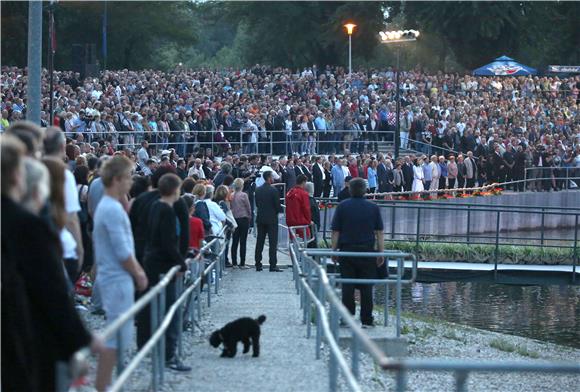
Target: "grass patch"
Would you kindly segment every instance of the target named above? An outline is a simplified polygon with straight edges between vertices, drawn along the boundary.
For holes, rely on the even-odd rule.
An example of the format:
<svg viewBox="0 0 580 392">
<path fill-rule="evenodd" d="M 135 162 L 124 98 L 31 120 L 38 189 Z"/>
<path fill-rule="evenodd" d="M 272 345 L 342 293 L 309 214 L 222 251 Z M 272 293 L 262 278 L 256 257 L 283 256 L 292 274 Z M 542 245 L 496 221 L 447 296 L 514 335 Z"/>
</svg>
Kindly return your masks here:
<svg viewBox="0 0 580 392">
<path fill-rule="evenodd" d="M 460 336 L 453 330 L 446 330 L 442 335 L 444 338 L 461 342 L 465 342 L 465 338 L 461 336 Z"/>
<path fill-rule="evenodd" d="M 469 262 L 492 263 L 495 261 L 495 245 L 471 245 L 456 243 L 437 243 L 421 242 L 417 245 L 414 241 L 385 241 L 385 250 L 397 250 L 402 252 L 415 254 L 419 260 L 440 261 L 456 261 Z M 567 248 L 544 248 L 528 246 L 499 245 L 497 258 L 498 262 L 510 264 L 572 264 L 573 260 L 573 249 Z M 577 252 L 580 257 L 580 248 Z"/>
<path fill-rule="evenodd" d="M 490 340 L 489 346 L 498 350 L 506 352 L 514 352 L 522 356 L 533 358 L 539 358 L 539 353 L 535 351 L 529 349 L 525 346 L 514 344 L 505 339 L 498 338 Z"/>
</svg>

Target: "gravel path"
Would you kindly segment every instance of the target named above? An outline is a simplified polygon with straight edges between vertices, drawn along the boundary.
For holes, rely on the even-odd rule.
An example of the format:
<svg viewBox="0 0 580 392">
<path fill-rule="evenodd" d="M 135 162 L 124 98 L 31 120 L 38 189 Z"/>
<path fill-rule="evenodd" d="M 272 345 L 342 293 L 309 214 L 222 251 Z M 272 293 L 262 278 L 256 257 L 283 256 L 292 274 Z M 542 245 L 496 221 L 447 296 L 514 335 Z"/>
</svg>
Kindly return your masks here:
<svg viewBox="0 0 580 392">
<path fill-rule="evenodd" d="M 402 335 L 409 339 L 409 357 L 414 358 L 459 360 L 463 359 L 501 362 L 506 361 L 538 362 L 555 361 L 580 362 L 580 350 L 521 337 L 486 331 L 451 323 L 430 319 L 426 317 L 405 317 L 403 321 Z M 549 391 L 560 392 L 579 391 L 580 379 L 579 375 L 518 373 L 470 373 L 467 382 L 468 391 L 508 391 L 512 392 Z M 409 372 L 408 377 L 408 391 L 453 391 L 455 386 L 453 374 L 448 372 Z M 393 390 L 395 386 L 394 375 L 380 370 L 368 355 L 364 354 L 361 357 L 361 387 L 363 391 L 378 391 Z M 340 378 L 341 390 L 345 390 L 344 380 Z M 346 357 L 350 358 L 349 350 L 342 350 Z"/>
<path fill-rule="evenodd" d="M 165 383 L 161 391 L 172 392 L 199 390 L 222 392 L 237 391 L 294 391 L 315 392 L 328 390 L 327 348 L 322 349 L 322 360 L 315 360 L 313 338 L 307 340 L 298 298 L 295 292 L 290 269 L 280 273 L 269 273 L 268 269 L 267 246 L 263 252 L 265 270 L 259 273 L 254 270 L 227 269 L 222 281 L 220 292 L 216 297 L 213 293 L 211 309 L 204 308 L 199 328 L 184 333 L 184 362 L 194 368 L 190 373 L 165 372 Z M 403 333 L 409 340 L 409 356 L 415 358 L 476 359 L 498 361 L 514 360 L 523 361 L 580 361 L 580 350 L 560 346 L 519 337 L 485 331 L 422 317 L 408 316 L 403 321 Z M 540 391 L 579 391 L 580 377 L 567 375 L 471 373 L 467 381 L 469 391 L 504 391 L 517 392 Z M 257 317 L 262 313 L 268 317 L 262 327 L 261 356 L 253 359 L 250 354 L 241 354 L 241 345 L 235 359 L 220 358 L 221 349 L 215 349 L 209 345 L 208 338 L 212 331 L 239 317 Z M 367 355 L 361 354 L 360 383 L 362 391 L 394 390 L 394 377 L 380 370 Z M 408 377 L 408 391 L 453 391 L 454 379 L 450 373 L 411 372 Z M 147 358 L 127 384 L 126 391 L 151 391 L 150 363 Z M 104 324 L 102 318 L 85 313 L 84 317 L 92 330 L 101 330 Z M 247 264 L 253 266 L 255 239 L 251 234 L 248 238 Z M 291 264 L 287 255 L 278 251 L 278 265 L 286 266 Z M 343 378 L 339 377 L 340 390 L 347 390 Z M 344 348 L 343 353 L 350 363 L 350 350 Z M 505 351 L 510 345 L 514 348 L 512 352 Z M 376 320 L 382 320 L 382 315 L 376 314 Z M 80 391 L 93 391 L 85 386 Z M 91 374 L 96 370 L 93 360 Z"/>
</svg>

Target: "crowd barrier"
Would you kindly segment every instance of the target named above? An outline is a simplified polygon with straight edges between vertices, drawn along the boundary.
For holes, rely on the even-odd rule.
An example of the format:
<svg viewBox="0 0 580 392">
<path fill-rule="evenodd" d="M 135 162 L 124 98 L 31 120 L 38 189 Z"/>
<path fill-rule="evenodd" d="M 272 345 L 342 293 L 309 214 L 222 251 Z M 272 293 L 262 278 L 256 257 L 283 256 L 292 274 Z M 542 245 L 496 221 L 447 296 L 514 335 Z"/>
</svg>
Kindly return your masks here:
<svg viewBox="0 0 580 392">
<path fill-rule="evenodd" d="M 178 356 L 183 358 L 183 318 L 185 312 L 194 324 L 202 317 L 202 281 L 205 281 L 207 295 L 206 305 L 209 310 L 211 306 L 212 284 L 216 295 L 219 290 L 220 280 L 225 269 L 225 255 L 228 245 L 226 233 L 228 229 L 224 226 L 218 235 L 201 248 L 199 255 L 194 259 L 187 259 L 188 273 L 182 277 L 178 276 L 179 266 L 174 267 L 162 276 L 158 284 L 151 288 L 129 309 L 98 336 L 104 341 L 116 335 L 118 344 L 117 355 L 117 376 L 108 392 L 121 391 L 131 375 L 149 354 L 151 359 L 151 390 L 157 391 L 164 382 L 165 360 L 165 334 L 173 317 L 177 315 L 179 324 L 177 343 Z M 126 363 L 126 354 L 129 342 L 123 341 L 122 328 L 126 323 L 132 323 L 135 316 L 147 305 L 150 305 L 151 329 L 152 335 L 143 347 Z M 88 361 L 91 354 L 89 348 L 84 348 L 75 353 L 69 362 L 57 364 L 57 392 L 67 392 L 73 381 L 86 376 L 88 369 Z M 176 282 L 176 300 L 169 309 L 165 309 L 166 288 L 173 278 Z M 187 309 L 181 309 L 186 300 L 188 305 Z M 203 268 L 198 263 L 209 264 Z M 184 280 L 190 283 L 184 287 Z"/>
<path fill-rule="evenodd" d="M 335 278 L 329 277 L 324 266 L 314 260 L 309 254 L 313 252 L 295 237 L 289 248 L 294 270 L 293 278 L 295 281 L 297 293 L 301 296 L 301 305 L 303 309 L 303 320 L 307 327 L 307 337 L 311 338 L 311 318 L 312 304 L 316 310 L 316 322 L 315 357 L 320 360 L 322 342 L 327 343 L 329 359 L 329 391 L 334 392 L 338 390 L 338 376 L 342 376 L 347 387 L 352 391 L 358 392 L 363 390 L 359 382 L 360 378 L 360 352 L 366 352 L 380 369 L 394 373 L 396 391 L 401 392 L 407 390 L 407 377 L 409 372 L 449 372 L 454 375 L 456 391 L 466 391 L 468 375 L 473 372 L 514 373 L 526 372 L 531 373 L 568 374 L 580 374 L 580 364 L 568 362 L 504 362 L 475 360 L 395 358 L 385 355 L 381 350 L 364 331 L 342 303 L 336 292 Z M 347 325 L 352 336 L 350 351 L 351 360 L 349 365 L 344 353 L 338 345 L 339 327 L 339 318 Z M 390 253 L 385 251 L 387 258 L 392 257 L 396 259 L 414 256 L 397 252 Z M 373 257 L 384 253 L 365 253 L 357 256 Z M 320 254 L 339 256 L 340 252 L 324 251 Z M 402 275 L 398 266 L 397 271 L 397 280 L 402 283 Z M 398 304 L 397 314 L 401 311 Z"/>
</svg>

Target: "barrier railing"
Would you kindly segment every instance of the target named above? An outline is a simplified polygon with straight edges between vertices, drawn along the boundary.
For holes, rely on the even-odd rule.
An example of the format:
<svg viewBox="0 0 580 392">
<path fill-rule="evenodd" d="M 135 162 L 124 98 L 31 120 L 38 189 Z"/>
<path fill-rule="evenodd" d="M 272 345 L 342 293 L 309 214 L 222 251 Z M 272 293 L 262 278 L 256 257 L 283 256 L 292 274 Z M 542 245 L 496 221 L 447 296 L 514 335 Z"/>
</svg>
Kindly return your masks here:
<svg viewBox="0 0 580 392">
<path fill-rule="evenodd" d="M 580 364 L 568 362 L 506 362 L 471 360 L 431 359 L 403 359 L 388 357 L 365 333 L 337 296 L 333 279 L 328 276 L 324 267 L 307 255 L 312 250 L 301 247 L 299 241 L 295 239 L 289 249 L 294 269 L 293 277 L 295 281 L 297 293 L 301 296 L 301 305 L 304 311 L 304 322 L 307 326 L 307 337 L 311 338 L 311 304 L 316 308 L 316 342 L 315 353 L 316 359 L 320 359 L 322 340 L 326 341 L 329 349 L 329 391 L 334 392 L 338 390 L 338 375 L 340 370 L 350 391 L 362 391 L 359 381 L 360 352 L 364 350 L 382 370 L 395 372 L 396 391 L 403 392 L 407 387 L 407 375 L 409 371 L 450 372 L 455 376 L 455 391 L 465 391 L 469 374 L 473 372 L 525 372 L 558 374 L 563 373 L 580 374 Z M 350 350 L 351 362 L 349 367 L 343 351 L 338 347 L 339 325 L 340 318 L 347 325 L 352 337 Z"/>
<path fill-rule="evenodd" d="M 376 202 L 383 211 L 384 231 L 386 241 L 415 243 L 414 249 L 418 252 L 420 244 L 430 243 L 437 244 L 447 244 L 486 245 L 493 246 L 493 256 L 491 262 L 494 266 L 494 276 L 497 277 L 498 264 L 507 261 L 500 256 L 500 246 L 524 246 L 528 248 L 549 249 L 558 249 L 569 253 L 571 269 L 571 282 L 576 282 L 578 261 L 580 257 L 579 237 L 580 225 L 580 207 L 520 206 L 503 206 L 490 204 L 458 203 L 451 204 L 440 201 L 413 201 L 381 200 Z M 338 205 L 338 202 L 323 198 L 324 209 L 320 229 L 323 241 L 327 244 L 330 231 L 329 207 Z M 535 230 L 540 234 L 510 235 L 510 231 L 518 230 L 514 222 L 518 222 L 519 217 L 536 220 L 537 224 Z M 573 238 L 551 237 L 546 236 L 549 229 L 548 223 L 555 220 L 565 223 L 573 234 Z M 450 231 L 436 230 L 432 221 L 439 217 L 434 215 L 434 211 L 450 214 L 451 220 L 442 219 L 441 224 L 465 228 L 465 232 L 457 233 Z M 474 230 L 472 225 L 483 217 L 488 223 L 482 230 Z M 429 230 L 421 229 L 426 225 Z M 405 224 L 399 222 L 404 218 Z"/>
<path fill-rule="evenodd" d="M 225 252 L 228 248 L 225 233 L 228 227 L 224 226 L 218 235 L 201 248 L 197 258 L 185 261 L 188 266 L 187 277 L 191 282 L 184 290 L 184 281 L 178 274 L 180 267 L 176 265 L 163 275 L 157 285 L 151 288 L 129 309 L 125 313 L 106 328 L 99 336 L 104 341 L 114 336 L 117 336 L 117 378 L 107 391 L 113 392 L 122 391 L 124 385 L 132 374 L 143 361 L 151 352 L 151 387 L 154 392 L 164 383 L 165 355 L 165 333 L 173 318 L 177 313 L 178 321 L 177 348 L 179 357 L 183 357 L 183 319 L 184 313 L 181 308 L 184 302 L 188 301 L 187 317 L 191 318 L 194 322 L 201 317 L 202 308 L 201 295 L 201 286 L 204 279 L 207 286 L 207 307 L 211 307 L 211 300 L 212 282 L 217 295 L 219 288 L 219 282 L 225 268 Z M 126 323 L 132 322 L 135 316 L 150 304 L 151 330 L 152 334 L 145 344 L 126 365 L 125 354 L 128 342 L 124 342 L 121 330 Z M 62 363 L 57 364 L 57 378 L 58 392 L 66 392 L 72 381 L 84 376 L 87 369 L 86 363 L 91 354 L 89 348 L 83 348 L 73 355 L 68 364 Z M 165 308 L 166 288 L 173 279 L 175 279 L 176 300 L 166 312 Z M 212 260 L 205 268 L 197 268 L 196 263 L 206 262 Z M 220 242 L 223 236 L 224 242 Z"/>
<path fill-rule="evenodd" d="M 204 131 L 189 131 L 178 130 L 170 132 L 171 137 L 165 136 L 160 132 L 117 131 L 113 132 L 83 132 L 85 142 L 104 140 L 110 140 L 115 147 L 139 148 L 141 142 L 146 139 L 151 147 L 158 150 L 173 148 L 181 150 L 179 155 L 184 156 L 184 152 L 191 151 L 201 148 L 211 149 L 213 153 L 225 152 L 229 150 L 250 154 L 254 153 L 275 154 L 309 153 L 310 154 L 321 153 L 341 152 L 345 149 L 355 153 L 366 151 L 368 146 L 377 145 L 379 139 L 394 140 L 394 132 L 390 131 L 334 130 L 293 130 L 291 135 L 287 134 L 285 130 L 276 130 L 258 131 L 255 142 L 245 139 L 247 134 L 238 130 L 223 131 L 228 141 L 215 138 L 218 130 Z M 77 133 L 67 132 L 67 137 L 74 137 Z"/>
</svg>

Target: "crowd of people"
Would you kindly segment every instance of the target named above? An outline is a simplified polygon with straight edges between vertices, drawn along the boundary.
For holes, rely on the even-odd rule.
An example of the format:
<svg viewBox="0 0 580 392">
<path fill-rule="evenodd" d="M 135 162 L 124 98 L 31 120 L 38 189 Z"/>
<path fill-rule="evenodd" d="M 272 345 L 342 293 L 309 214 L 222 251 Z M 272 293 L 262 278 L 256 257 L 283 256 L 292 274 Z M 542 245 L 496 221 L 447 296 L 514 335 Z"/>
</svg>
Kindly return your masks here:
<svg viewBox="0 0 580 392">
<path fill-rule="evenodd" d="M 211 148 L 211 154 L 269 154 L 273 155 L 351 153 L 377 153 L 379 140 L 392 140 L 396 128 L 395 75 L 392 69 L 367 69 L 354 72 L 350 78 L 340 66 L 319 69 L 315 66 L 294 72 L 288 69 L 257 65 L 243 70 L 191 70 L 179 67 L 171 72 L 152 71 L 104 71 L 97 77 L 81 78 L 79 73 L 60 71 L 54 74 L 54 125 L 58 126 L 78 145 L 88 144 L 103 153 L 111 153 L 119 149 L 139 149 L 142 141 L 147 140 L 154 154 L 173 147 L 181 158 Z M 490 161 L 498 144 L 509 177 L 514 151 L 503 157 L 510 143 L 516 150 L 519 145 L 527 156 L 526 167 L 541 166 L 569 167 L 579 164 L 580 122 L 578 113 L 580 77 L 536 76 L 508 77 L 478 77 L 454 74 L 427 74 L 418 70 L 401 72 L 401 97 L 400 128 L 401 146 L 428 155 L 444 156 L 473 153 L 476 159 L 483 155 Z M 4 67 L 2 71 L 2 129 L 25 115 L 26 74 L 23 69 Z M 42 101 L 42 121 L 46 126 L 50 120 L 50 101 L 46 93 Z M 48 77 L 43 71 L 43 91 L 48 92 Z"/>
<path fill-rule="evenodd" d="M 391 138 L 396 124 L 392 69 L 355 71 L 350 79 L 341 68 L 308 68 L 296 74 L 287 69 L 257 66 L 250 69 L 221 71 L 177 69 L 169 74 L 157 71 L 105 71 L 97 78 L 83 78 L 72 72 L 55 72 L 54 122 L 50 124 L 50 98 L 42 98 L 41 127 L 21 120 L 26 116 L 26 73 L 19 68 L 2 68 L 1 138 L 2 152 L 2 305 L 3 327 L 2 358 L 11 371 L 2 380 L 7 390 L 49 390 L 55 383 L 54 365 L 87 344 L 100 354 L 96 389 L 107 390 L 116 358 L 117 340 L 102 342 L 85 329 L 75 307 L 75 289 L 92 280 L 91 311 L 106 314 L 108 324 L 123 314 L 141 294 L 158 282 L 159 275 L 178 265 L 183 273 L 205 240 L 226 235 L 232 248 L 226 251 L 228 267 L 245 269 L 248 232 L 256 229 L 255 270 L 262 271 L 262 253 L 266 237 L 269 241 L 269 272 L 279 272 L 276 256 L 279 217 L 284 199 L 286 226 L 307 226 L 302 236 L 310 238 L 320 225 L 319 198 L 347 199 L 396 192 L 441 194 L 459 189 L 515 181 L 509 188 L 524 191 L 524 177 L 537 179 L 527 189 L 539 191 L 559 190 L 570 186 L 569 179 L 580 175 L 579 77 L 482 78 L 411 71 L 402 74 L 401 146 L 406 152 L 398 157 L 377 150 L 378 141 Z M 176 320 L 167 332 L 166 366 L 178 371 L 190 370 L 176 354 Z M 137 317 L 137 346 L 142 347 L 152 333 L 147 310 Z M 132 324 L 127 322 L 122 335 L 130 340 Z M 43 90 L 48 91 L 47 72 L 43 72 Z M 168 294 L 166 310 L 177 299 Z M 373 324 L 365 309 L 365 323 Z M 368 232 L 380 230 L 378 222 Z M 348 188 L 353 180 L 354 194 Z"/>
</svg>

